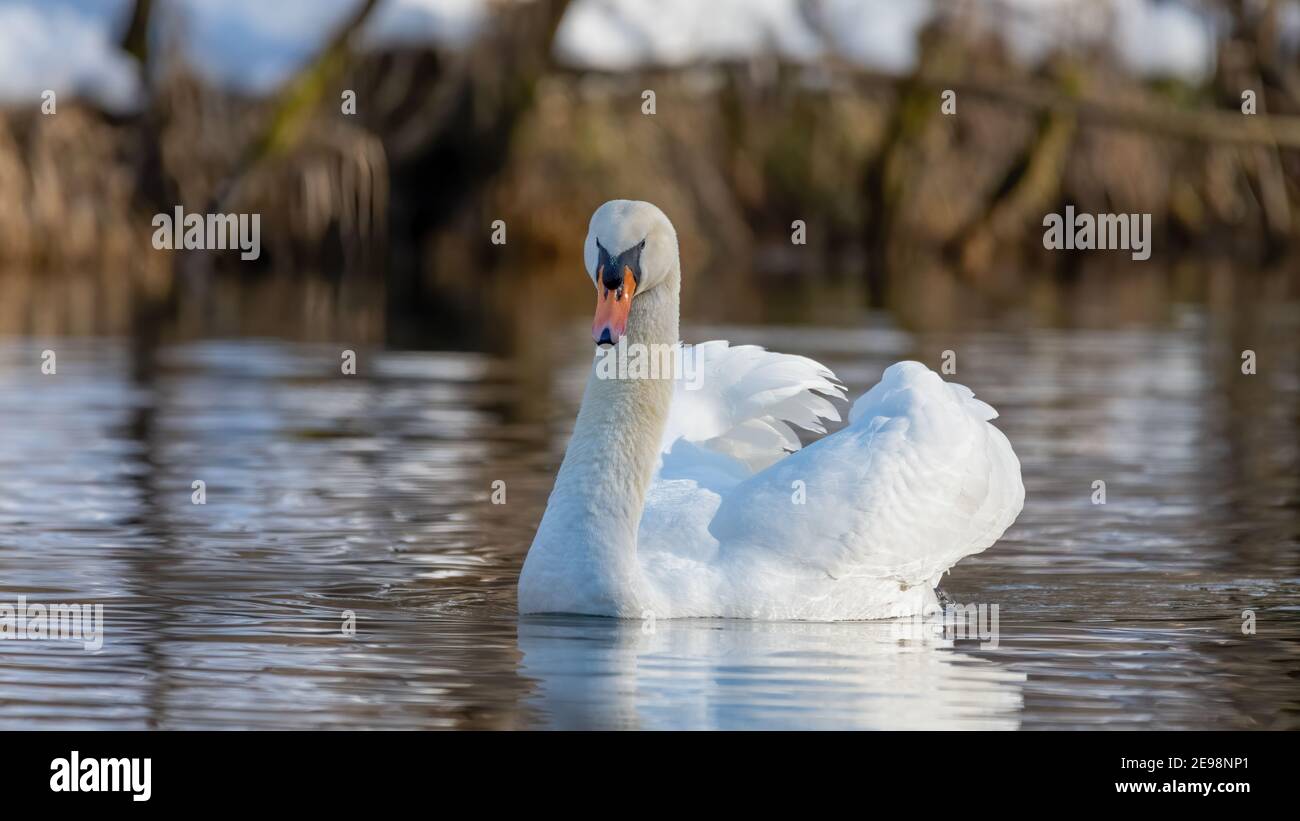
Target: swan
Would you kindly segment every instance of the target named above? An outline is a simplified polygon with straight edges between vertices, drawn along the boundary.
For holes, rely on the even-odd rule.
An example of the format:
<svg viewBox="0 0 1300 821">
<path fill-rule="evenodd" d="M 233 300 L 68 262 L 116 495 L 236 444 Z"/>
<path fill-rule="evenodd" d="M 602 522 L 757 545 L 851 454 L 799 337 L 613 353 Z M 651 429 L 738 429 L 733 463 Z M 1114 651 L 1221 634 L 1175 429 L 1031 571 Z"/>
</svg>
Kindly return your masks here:
<svg viewBox="0 0 1300 821">
<path fill-rule="evenodd" d="M 1018 461 L 1006 436 L 989 422 L 998 414 L 964 386 L 946 382 L 920 362 L 899 362 L 885 370 L 879 382 L 851 405 L 846 427 L 803 448 L 791 425 L 824 435 L 826 421 L 840 421 L 832 400 L 844 400 L 844 390 L 830 370 L 811 359 L 716 341 L 684 346 L 679 339 L 680 262 L 675 228 L 661 210 L 647 202 L 614 199 L 593 212 L 584 246 L 584 264 L 598 295 L 592 334 L 597 348 L 573 432 L 518 581 L 520 614 L 565 613 L 636 619 L 707 617 L 764 620 L 842 621 L 914 616 L 938 607 L 935 586 L 956 561 L 994 545 L 1019 514 L 1025 498 Z M 617 367 L 638 360 L 642 367 Z"/>
</svg>

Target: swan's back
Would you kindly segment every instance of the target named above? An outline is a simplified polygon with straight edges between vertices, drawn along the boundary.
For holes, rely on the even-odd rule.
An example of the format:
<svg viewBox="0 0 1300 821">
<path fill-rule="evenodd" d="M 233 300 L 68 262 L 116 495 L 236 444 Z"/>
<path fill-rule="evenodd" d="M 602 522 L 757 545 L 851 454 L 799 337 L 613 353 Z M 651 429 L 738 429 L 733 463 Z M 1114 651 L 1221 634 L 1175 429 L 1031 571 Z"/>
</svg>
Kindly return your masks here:
<svg viewBox="0 0 1300 821">
<path fill-rule="evenodd" d="M 901 591 L 920 584 L 932 589 L 942 574 L 960 559 L 991 546 L 1013 522 L 1024 504 L 1019 464 L 1005 436 L 989 422 L 997 414 L 964 386 L 947 383 L 919 362 L 900 362 L 888 368 L 877 385 L 853 403 L 848 427 L 776 462 L 773 466 L 736 485 L 725 494 L 709 528 L 724 556 L 760 558 L 759 567 L 782 567 L 835 580 L 852 578 L 893 582 Z"/>
</svg>

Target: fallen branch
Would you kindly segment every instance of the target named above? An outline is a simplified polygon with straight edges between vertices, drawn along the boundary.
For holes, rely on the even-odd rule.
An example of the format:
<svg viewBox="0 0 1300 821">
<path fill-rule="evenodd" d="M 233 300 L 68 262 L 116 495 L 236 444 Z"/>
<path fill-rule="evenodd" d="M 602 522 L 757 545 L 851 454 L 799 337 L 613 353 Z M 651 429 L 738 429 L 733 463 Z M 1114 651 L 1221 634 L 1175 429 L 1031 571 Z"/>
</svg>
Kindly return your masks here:
<svg viewBox="0 0 1300 821">
<path fill-rule="evenodd" d="M 1054 111 L 1073 116 L 1081 123 L 1131 130 L 1183 140 L 1248 145 L 1274 145 L 1286 148 L 1300 148 L 1300 117 L 1259 114 L 1252 115 L 1216 109 L 1196 111 L 1161 105 L 1137 106 L 1064 96 L 1057 87 L 1032 81 L 947 77 L 928 74 L 906 78 L 906 82 L 917 84 L 937 94 L 946 88 L 955 91 L 959 97 L 966 95 L 1040 112 Z M 862 85 L 899 87 L 905 79 L 883 73 L 863 71 L 854 73 L 853 79 Z"/>
</svg>

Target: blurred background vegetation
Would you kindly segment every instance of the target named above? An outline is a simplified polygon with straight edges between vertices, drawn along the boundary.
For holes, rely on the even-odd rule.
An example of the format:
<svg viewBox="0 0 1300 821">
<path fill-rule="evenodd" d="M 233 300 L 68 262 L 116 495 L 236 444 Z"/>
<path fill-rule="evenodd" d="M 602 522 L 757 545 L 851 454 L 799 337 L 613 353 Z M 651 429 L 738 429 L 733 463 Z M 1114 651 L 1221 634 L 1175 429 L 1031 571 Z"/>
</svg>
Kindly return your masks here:
<svg viewBox="0 0 1300 821">
<path fill-rule="evenodd" d="M 908 326 L 947 327 L 988 311 L 1070 323 L 1152 316 L 1179 299 L 1275 301 L 1296 299 L 1300 224 L 1300 4 L 1294 0 L 1008 0 L 909 2 L 810 0 L 707 4 L 626 0 L 346 0 L 263 8 L 241 2 L 206 7 L 189 0 L 135 0 L 90 4 L 72 1 L 8 6 L 0 66 L 12 68 L 0 115 L 0 331 L 25 334 L 142 332 L 162 328 L 461 347 L 512 344 L 534 314 L 588 309 L 580 249 L 591 210 L 611 197 L 648 198 L 671 215 L 682 239 L 686 312 L 702 320 L 837 320 L 869 306 L 889 308 Z M 1126 252 L 1044 252 L 1042 218 L 1071 204 L 1083 212 L 1151 213 L 1155 233 L 1151 260 L 1133 263 Z M 150 218 L 178 205 L 189 212 L 260 212 L 262 256 L 246 263 L 234 252 L 154 251 Z M 262 45 L 246 25 L 256 19 L 277 21 L 285 47 L 277 71 L 261 71 Z M 56 114 L 42 112 L 41 90 L 59 85 Z M 956 91 L 956 116 L 939 111 L 943 91 Z M 789 241 L 794 220 L 806 223 L 807 246 Z M 490 242 L 495 219 L 507 225 L 506 245 Z M 1257 114 L 1241 113 L 1246 89 L 1254 91 Z M 80 74 L 44 70 L 49 64 L 83 66 Z M 654 91 L 655 112 L 644 113 L 644 91 Z M 355 92 L 355 115 L 343 110 L 346 91 Z"/>
</svg>

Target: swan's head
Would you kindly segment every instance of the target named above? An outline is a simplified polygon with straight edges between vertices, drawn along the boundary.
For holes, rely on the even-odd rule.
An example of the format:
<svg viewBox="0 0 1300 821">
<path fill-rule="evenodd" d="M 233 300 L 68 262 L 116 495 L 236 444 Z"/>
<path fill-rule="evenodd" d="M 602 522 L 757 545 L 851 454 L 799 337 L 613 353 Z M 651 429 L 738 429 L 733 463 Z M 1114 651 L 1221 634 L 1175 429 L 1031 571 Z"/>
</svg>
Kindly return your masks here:
<svg viewBox="0 0 1300 821">
<path fill-rule="evenodd" d="M 596 286 L 597 303 L 592 332 L 596 344 L 616 344 L 626 333 L 633 300 L 672 279 L 678 265 L 678 247 L 675 229 L 664 213 L 651 203 L 631 200 L 612 200 L 599 207 L 592 216 L 584 249 L 585 268 Z"/>
</svg>

